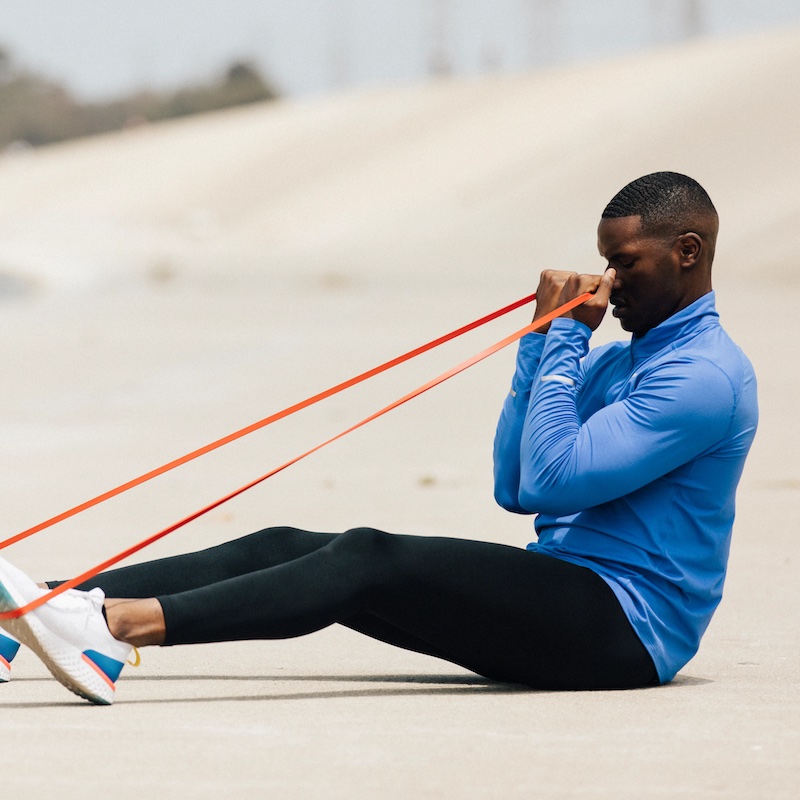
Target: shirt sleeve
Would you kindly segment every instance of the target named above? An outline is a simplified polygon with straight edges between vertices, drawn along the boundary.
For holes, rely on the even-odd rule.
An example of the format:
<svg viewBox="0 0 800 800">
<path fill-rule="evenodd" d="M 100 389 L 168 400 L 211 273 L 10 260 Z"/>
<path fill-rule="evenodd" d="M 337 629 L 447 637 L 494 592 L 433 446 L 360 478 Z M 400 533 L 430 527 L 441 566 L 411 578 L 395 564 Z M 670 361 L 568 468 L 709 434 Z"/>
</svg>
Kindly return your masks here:
<svg viewBox="0 0 800 800">
<path fill-rule="evenodd" d="M 552 324 L 534 379 L 520 436 L 520 465 L 517 504 L 527 512 L 564 516 L 630 494 L 691 460 L 721 440 L 730 426 L 736 400 L 730 380 L 715 364 L 701 357 L 684 356 L 642 371 L 638 384 L 625 399 L 606 405 L 582 423 L 576 404 L 581 381 L 580 353 L 588 346 L 589 329 L 571 320 L 557 320 Z"/>
<path fill-rule="evenodd" d="M 494 496 L 499 505 L 507 510 L 517 513 L 527 514 L 534 513 L 519 505 L 520 470 L 520 450 L 521 438 L 529 403 L 532 383 L 542 354 L 546 338 L 544 334 L 530 333 L 520 340 L 516 362 L 516 368 L 509 393 L 506 397 L 498 424 L 494 442 Z"/>
</svg>

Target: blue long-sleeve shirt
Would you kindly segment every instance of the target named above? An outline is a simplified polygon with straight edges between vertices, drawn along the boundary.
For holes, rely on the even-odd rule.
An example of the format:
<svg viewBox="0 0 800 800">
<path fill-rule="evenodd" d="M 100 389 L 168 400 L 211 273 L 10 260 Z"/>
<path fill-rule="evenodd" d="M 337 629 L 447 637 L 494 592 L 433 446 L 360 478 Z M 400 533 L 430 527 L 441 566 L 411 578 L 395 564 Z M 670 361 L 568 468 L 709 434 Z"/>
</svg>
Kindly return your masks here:
<svg viewBox="0 0 800 800">
<path fill-rule="evenodd" d="M 735 492 L 757 425 L 756 379 L 749 360 L 721 328 L 712 291 L 646 334 L 589 351 L 590 328 L 574 320 L 555 319 L 547 335 L 531 334 L 521 339 L 511 391 L 504 404 L 495 439 L 495 497 L 502 507 L 518 513 L 536 513 L 537 542 L 528 548 L 593 569 L 609 584 L 654 662 L 661 681 L 667 683 L 694 654 L 722 595 L 734 513 Z"/>
</svg>

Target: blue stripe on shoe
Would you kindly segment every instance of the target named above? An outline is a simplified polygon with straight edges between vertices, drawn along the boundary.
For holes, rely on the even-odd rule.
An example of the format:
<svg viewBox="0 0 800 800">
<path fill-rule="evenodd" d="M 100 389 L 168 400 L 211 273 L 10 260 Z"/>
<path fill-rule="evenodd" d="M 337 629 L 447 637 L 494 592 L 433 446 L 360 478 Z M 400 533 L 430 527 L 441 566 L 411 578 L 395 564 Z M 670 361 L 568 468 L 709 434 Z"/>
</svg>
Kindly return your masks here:
<svg viewBox="0 0 800 800">
<path fill-rule="evenodd" d="M 1 634 L 0 635 L 0 656 L 8 663 L 10 663 L 16 655 L 20 647 L 20 643 L 17 641 Z"/>
<path fill-rule="evenodd" d="M 93 650 L 87 650 L 82 654 L 87 658 L 91 660 L 105 675 L 112 684 L 117 680 L 124 666 L 124 663 L 111 658 L 103 654 Z"/>
</svg>

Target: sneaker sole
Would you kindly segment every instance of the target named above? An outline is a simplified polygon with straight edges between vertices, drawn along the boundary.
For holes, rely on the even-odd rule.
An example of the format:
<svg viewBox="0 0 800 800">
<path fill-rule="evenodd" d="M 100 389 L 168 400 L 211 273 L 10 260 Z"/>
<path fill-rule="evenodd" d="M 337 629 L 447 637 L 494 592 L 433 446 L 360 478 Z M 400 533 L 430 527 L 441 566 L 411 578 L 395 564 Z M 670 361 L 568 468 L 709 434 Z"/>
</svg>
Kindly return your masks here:
<svg viewBox="0 0 800 800">
<path fill-rule="evenodd" d="M 63 640 L 43 625 L 33 612 L 18 618 L 3 621 L 5 628 L 20 641 L 35 652 L 56 679 L 70 691 L 94 704 L 103 705 L 112 705 L 114 697 L 114 684 L 86 655 L 73 645 Z M 4 585 L 0 584 L 0 605 L 5 610 L 13 610 L 21 606 Z"/>
</svg>

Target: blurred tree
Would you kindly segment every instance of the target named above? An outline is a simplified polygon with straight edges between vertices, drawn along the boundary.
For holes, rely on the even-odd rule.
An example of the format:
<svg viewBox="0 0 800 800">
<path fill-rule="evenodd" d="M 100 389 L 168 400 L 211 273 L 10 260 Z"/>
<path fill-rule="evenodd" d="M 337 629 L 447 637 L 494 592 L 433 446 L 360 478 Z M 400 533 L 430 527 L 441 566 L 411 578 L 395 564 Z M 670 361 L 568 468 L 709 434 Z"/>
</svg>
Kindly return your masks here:
<svg viewBox="0 0 800 800">
<path fill-rule="evenodd" d="M 10 79 L 11 72 L 11 67 L 12 63 L 10 53 L 0 46 L 0 81 L 4 82 Z"/>
<path fill-rule="evenodd" d="M 139 92 L 119 100 L 103 103 L 80 103 L 62 86 L 16 67 L 9 53 L 0 46 L 0 151 L 12 144 L 38 146 L 67 139 L 123 129 L 134 123 L 151 122 L 273 99 L 279 95 L 248 62 L 233 62 L 218 80 L 205 85 L 184 88 L 171 93 Z"/>
<path fill-rule="evenodd" d="M 155 117 L 147 117 L 162 119 L 175 116 L 181 116 L 277 98 L 277 92 L 266 83 L 254 67 L 246 62 L 234 62 L 228 68 L 221 81 L 207 85 L 185 88 L 180 90 L 171 96 L 164 97 L 161 108 L 154 110 Z"/>
</svg>

